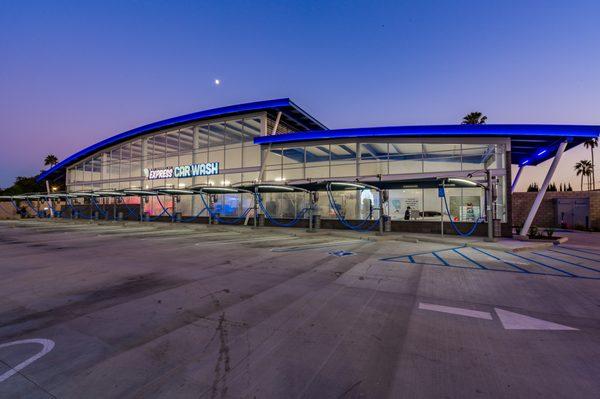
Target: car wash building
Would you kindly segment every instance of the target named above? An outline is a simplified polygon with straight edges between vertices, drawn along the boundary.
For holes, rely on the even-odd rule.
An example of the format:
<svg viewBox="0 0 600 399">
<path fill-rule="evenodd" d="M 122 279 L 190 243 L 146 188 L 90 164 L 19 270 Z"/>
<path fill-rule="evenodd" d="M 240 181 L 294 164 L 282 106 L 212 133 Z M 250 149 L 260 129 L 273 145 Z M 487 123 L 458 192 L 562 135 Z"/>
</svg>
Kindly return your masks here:
<svg viewBox="0 0 600 399">
<path fill-rule="evenodd" d="M 67 192 L 63 198 L 71 208 L 70 217 L 96 217 L 117 218 L 116 211 L 111 213 L 111 205 L 125 211 L 123 218 L 149 220 L 248 223 L 248 218 L 262 218 L 264 224 L 307 226 L 317 220 L 322 228 L 370 229 L 380 222 L 393 231 L 431 233 L 487 235 L 493 229 L 496 236 L 511 236 L 511 190 L 524 167 L 555 158 L 540 192 L 542 197 L 563 152 L 599 134 L 599 127 L 543 125 L 478 125 L 400 126 L 345 129 L 329 129 L 288 98 L 212 109 L 152 123 L 114 136 L 81 150 L 40 175 L 39 180 L 53 180 L 65 175 Z M 68 214 L 66 204 L 62 216 Z"/>
</svg>

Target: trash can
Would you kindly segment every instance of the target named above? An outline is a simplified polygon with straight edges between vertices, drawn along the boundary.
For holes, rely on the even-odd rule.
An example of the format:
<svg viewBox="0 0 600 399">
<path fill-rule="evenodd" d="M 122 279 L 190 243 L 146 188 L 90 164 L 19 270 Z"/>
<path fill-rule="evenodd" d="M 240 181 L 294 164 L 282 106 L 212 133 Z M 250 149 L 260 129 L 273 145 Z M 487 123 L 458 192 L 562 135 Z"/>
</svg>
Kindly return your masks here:
<svg viewBox="0 0 600 399">
<path fill-rule="evenodd" d="M 316 214 L 318 215 L 313 215 L 313 229 L 315 229 L 316 230 L 321 228 L 321 219 L 320 215 Z"/>
<path fill-rule="evenodd" d="M 94 220 L 98 220 L 99 218 L 99 213 L 98 211 L 94 211 L 92 214 L 93 221 Z"/>
<path fill-rule="evenodd" d="M 499 219 L 493 219 L 493 236 L 496 237 L 500 237 L 502 236 L 501 225 L 501 220 Z"/>
<path fill-rule="evenodd" d="M 263 214 L 259 214 L 258 217 L 258 223 L 259 227 L 264 227 L 265 223 L 265 215 Z"/>
<path fill-rule="evenodd" d="M 392 231 L 391 224 L 391 217 L 387 215 L 385 215 L 384 218 L 384 232 L 390 232 Z"/>
<path fill-rule="evenodd" d="M 182 213 L 180 212 L 176 212 L 175 215 L 175 221 L 177 222 L 181 222 L 182 220 Z"/>
<path fill-rule="evenodd" d="M 117 215 L 117 220 L 122 221 L 123 221 L 124 217 L 124 216 L 123 212 L 118 212 Z"/>
<path fill-rule="evenodd" d="M 150 216 L 148 212 L 144 212 L 143 216 L 143 220 L 147 222 L 151 221 L 150 220 Z"/>
</svg>

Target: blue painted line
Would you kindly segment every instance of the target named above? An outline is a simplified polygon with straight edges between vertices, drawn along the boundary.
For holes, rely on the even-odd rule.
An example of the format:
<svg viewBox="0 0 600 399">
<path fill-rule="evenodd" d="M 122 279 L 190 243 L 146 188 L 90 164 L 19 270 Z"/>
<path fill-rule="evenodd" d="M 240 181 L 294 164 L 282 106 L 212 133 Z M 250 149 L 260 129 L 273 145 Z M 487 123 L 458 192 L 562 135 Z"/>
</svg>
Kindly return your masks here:
<svg viewBox="0 0 600 399">
<path fill-rule="evenodd" d="M 379 260 L 390 260 L 402 258 L 406 258 L 410 256 L 427 255 L 431 254 L 432 252 L 433 251 L 428 251 L 426 252 L 415 253 L 408 255 L 394 256 L 392 257 L 382 258 Z M 449 251 L 455 249 L 463 248 L 465 246 L 457 246 L 459 247 L 449 248 L 445 249 L 436 251 L 437 252 Z"/>
<path fill-rule="evenodd" d="M 600 256 L 600 253 L 592 251 L 586 250 L 581 249 L 568 246 L 560 246 L 560 248 L 563 248 L 575 251 L 586 253 L 588 254 Z"/>
<path fill-rule="evenodd" d="M 488 256 L 492 258 L 500 261 L 507 264 L 512 267 L 517 269 L 525 273 L 531 273 L 530 271 L 522 268 L 512 263 L 500 258 L 493 255 L 485 251 L 475 247 L 471 247 L 471 248 Z"/>
<path fill-rule="evenodd" d="M 464 254 L 460 252 L 456 249 L 453 249 L 453 251 L 467 260 L 471 262 L 480 268 L 486 270 L 488 270 L 489 269 L 474 260 L 470 258 Z"/>
<path fill-rule="evenodd" d="M 554 249 L 548 249 L 548 251 L 554 252 L 566 255 L 573 257 L 579 258 L 592 261 L 599 262 L 600 262 L 600 259 L 597 259 L 585 257 L 579 255 L 571 254 L 566 252 L 560 251 L 558 251 Z"/>
<path fill-rule="evenodd" d="M 441 262 L 446 266 L 450 266 L 450 264 L 436 253 L 437 252 L 432 252 L 433 255 Z"/>
<path fill-rule="evenodd" d="M 415 263 L 415 261 L 412 255 L 409 255 L 408 258 L 410 262 L 411 263 Z"/>
<path fill-rule="evenodd" d="M 521 273 L 511 269 L 480 269 L 467 266 L 463 266 L 450 264 L 446 267 L 452 268 L 465 269 L 473 271 L 485 271 L 500 272 L 517 273 Z M 570 278 L 574 277 L 582 279 L 600 280 L 600 277 L 575 276 L 556 274 L 544 273 L 540 272 L 530 271 L 529 274 L 534 275 L 550 276 L 554 277 L 565 278 Z M 417 263 L 413 258 L 413 262 L 410 262 L 410 255 L 406 255 L 401 257 L 381 259 L 380 260 L 389 262 L 410 264 L 411 263 Z M 422 262 L 418 262 L 419 265 L 442 267 L 439 263 Z M 398 258 L 407 259 L 405 260 L 401 260 Z"/>
<path fill-rule="evenodd" d="M 557 268 L 543 263 L 536 260 L 525 257 L 511 252 L 510 254 L 516 257 L 541 265 L 541 266 L 549 268 L 565 274 L 571 277 L 581 277 L 574 274 Z"/>
<path fill-rule="evenodd" d="M 557 258 L 547 255 L 537 252 L 532 252 L 536 255 L 555 260 L 561 262 L 578 267 L 579 267 L 600 273 L 600 270 L 593 268 L 585 266 L 575 263 L 558 258 Z"/>
</svg>

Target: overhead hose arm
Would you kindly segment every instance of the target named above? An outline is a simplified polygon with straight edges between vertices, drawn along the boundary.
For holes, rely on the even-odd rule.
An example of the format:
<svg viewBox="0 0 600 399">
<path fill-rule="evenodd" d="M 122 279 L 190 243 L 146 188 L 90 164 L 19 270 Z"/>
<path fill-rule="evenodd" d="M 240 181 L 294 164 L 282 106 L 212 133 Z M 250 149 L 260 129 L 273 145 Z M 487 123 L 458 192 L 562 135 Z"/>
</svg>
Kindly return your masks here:
<svg viewBox="0 0 600 399">
<path fill-rule="evenodd" d="M 350 224 L 339 212 L 337 205 L 334 200 L 331 188 L 331 183 L 328 183 L 326 187 L 330 206 L 334 211 L 336 217 L 341 224 L 350 229 L 356 231 L 371 231 L 381 222 L 379 217 L 372 225 L 365 229 L 362 229 L 370 220 L 372 216 L 372 208 L 369 213 L 368 218 L 356 225 Z"/>
<path fill-rule="evenodd" d="M 219 223 L 226 224 L 236 224 L 245 219 L 247 215 L 252 209 L 252 207 L 247 208 L 242 214 L 234 219 L 230 220 L 225 220 L 220 218 L 217 212 L 213 211 L 209 205 L 204 197 L 204 194 L 200 193 L 200 196 L 205 208 L 209 213 L 213 219 L 218 221 Z"/>
<path fill-rule="evenodd" d="M 454 231 L 460 236 L 467 237 L 472 235 L 475 231 L 477 227 L 483 220 L 484 219 L 480 216 L 471 228 L 465 233 L 461 232 L 458 228 L 458 227 L 452 219 L 447 201 L 445 194 L 443 196 L 443 200 L 445 207 L 447 213 L 449 217 L 450 223 Z"/>
<path fill-rule="evenodd" d="M 268 220 L 272 223 L 277 226 L 284 227 L 291 227 L 297 224 L 310 209 L 311 208 L 303 208 L 295 215 L 294 219 L 286 223 L 280 222 L 273 218 L 264 205 L 261 196 L 259 192 L 255 193 L 256 200 L 260 208 L 263 212 Z"/>
</svg>

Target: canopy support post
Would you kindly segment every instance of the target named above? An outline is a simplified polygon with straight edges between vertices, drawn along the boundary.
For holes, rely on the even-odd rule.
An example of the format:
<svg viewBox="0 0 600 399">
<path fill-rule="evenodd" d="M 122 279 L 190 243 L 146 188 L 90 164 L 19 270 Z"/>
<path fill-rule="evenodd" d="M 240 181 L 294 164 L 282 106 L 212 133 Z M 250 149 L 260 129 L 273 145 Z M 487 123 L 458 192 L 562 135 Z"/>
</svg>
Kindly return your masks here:
<svg viewBox="0 0 600 399">
<path fill-rule="evenodd" d="M 379 198 L 379 218 L 378 235 L 383 236 L 384 234 L 384 223 L 385 218 L 384 211 L 384 205 L 383 201 L 384 199 L 383 192 L 380 188 L 380 190 L 378 190 Z"/>
<path fill-rule="evenodd" d="M 52 199 L 50 197 L 51 192 L 48 180 L 45 180 L 46 187 L 47 191 L 48 196 L 49 195 L 48 199 L 49 203 L 49 208 L 51 218 L 55 217 L 54 216 L 53 208 L 54 206 Z"/>
<path fill-rule="evenodd" d="M 519 168 L 516 175 L 511 187 L 511 194 L 515 192 L 516 188 L 518 182 L 522 172 L 526 165 L 523 165 L 519 167 Z"/>
<path fill-rule="evenodd" d="M 487 187 L 485 191 L 486 197 L 486 207 L 487 229 L 487 236 L 486 241 L 490 242 L 494 242 L 493 231 L 494 225 L 493 218 L 493 188 L 492 175 L 490 170 L 486 168 L 485 173 L 486 173 Z"/>
<path fill-rule="evenodd" d="M 141 195 L 139 196 L 140 200 L 139 209 L 139 213 L 140 223 L 142 223 L 144 218 L 144 209 L 145 201 L 144 196 Z"/>
<path fill-rule="evenodd" d="M 565 140 L 559 144 L 556 154 L 537 195 L 521 230 L 517 238 L 521 240 L 528 240 L 528 233 L 534 218 L 537 212 L 551 180 L 567 145 L 567 141 Z"/>
<path fill-rule="evenodd" d="M 253 226 L 254 228 L 258 228 L 258 205 L 257 200 L 258 192 L 258 188 L 256 185 L 255 190 L 253 197 Z"/>
</svg>

